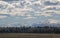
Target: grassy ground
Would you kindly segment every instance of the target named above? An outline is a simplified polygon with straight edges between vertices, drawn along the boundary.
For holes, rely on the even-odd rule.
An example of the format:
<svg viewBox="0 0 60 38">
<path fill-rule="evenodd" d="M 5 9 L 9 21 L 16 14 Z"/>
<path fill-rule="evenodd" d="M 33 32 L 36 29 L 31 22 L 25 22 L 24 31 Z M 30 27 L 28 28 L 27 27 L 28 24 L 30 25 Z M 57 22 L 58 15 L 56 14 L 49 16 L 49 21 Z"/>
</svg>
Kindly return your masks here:
<svg viewBox="0 0 60 38">
<path fill-rule="evenodd" d="M 60 38 L 60 34 L 41 34 L 37 33 L 39 34 L 35 33 L 37 34 L 33 33 L 0 33 L 0 38 Z"/>
</svg>

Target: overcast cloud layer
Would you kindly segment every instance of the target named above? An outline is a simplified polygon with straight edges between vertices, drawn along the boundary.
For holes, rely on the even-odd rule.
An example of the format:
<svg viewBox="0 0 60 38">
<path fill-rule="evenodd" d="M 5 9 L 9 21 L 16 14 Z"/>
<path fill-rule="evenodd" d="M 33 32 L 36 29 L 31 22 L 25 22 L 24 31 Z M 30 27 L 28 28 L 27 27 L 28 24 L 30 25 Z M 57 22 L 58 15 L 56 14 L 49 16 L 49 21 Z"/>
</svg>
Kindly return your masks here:
<svg viewBox="0 0 60 38">
<path fill-rule="evenodd" d="M 3 25 L 8 26 L 15 26 L 16 25 L 17 26 L 16 24 L 19 24 L 20 26 L 20 24 L 23 25 L 30 25 L 30 24 L 43 22 L 44 24 L 44 22 L 55 23 L 60 23 L 60 0 L 0 0 L 0 26 Z M 14 24 L 15 24 L 15 25 L 12 25 Z M 5 25 L 6 24 L 8 25 Z"/>
</svg>

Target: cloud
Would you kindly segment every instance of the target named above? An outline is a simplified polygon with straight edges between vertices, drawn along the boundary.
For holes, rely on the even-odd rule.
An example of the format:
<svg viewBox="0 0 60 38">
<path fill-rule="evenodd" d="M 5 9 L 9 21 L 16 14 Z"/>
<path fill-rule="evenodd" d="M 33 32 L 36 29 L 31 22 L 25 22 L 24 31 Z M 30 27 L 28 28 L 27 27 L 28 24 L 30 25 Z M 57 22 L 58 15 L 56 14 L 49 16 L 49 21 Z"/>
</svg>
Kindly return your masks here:
<svg viewBox="0 0 60 38">
<path fill-rule="evenodd" d="M 34 16 L 41 16 L 41 13 L 35 13 Z"/>
<path fill-rule="evenodd" d="M 44 14 L 40 14 L 46 17 L 49 17 L 47 16 L 51 17 L 53 15 L 46 13 L 42 13 Z"/>
<path fill-rule="evenodd" d="M 1 8 L 0 14 L 9 14 L 13 16 L 15 15 L 19 15 L 20 13 L 20 16 L 24 16 L 25 15 L 20 11 L 29 11 L 33 9 L 27 7 L 23 8 L 17 8 L 13 5 L 3 1 L 0 1 L 0 4 L 3 6 L 5 6 L 6 3 L 7 7 L 4 9 L 2 10 Z M 19 1 L 18 3 L 15 4 L 19 6 Z M 22 13 L 23 15 L 21 15 Z"/>
<path fill-rule="evenodd" d="M 8 6 L 4 9 L 2 10 L 1 8 L 0 14 L 10 14 L 10 16 L 31 16 L 31 14 L 29 12 L 33 11 L 35 13 L 40 12 L 40 3 L 39 5 L 40 2 L 39 1 L 32 3 L 29 1 L 25 0 L 25 4 L 23 3 L 21 3 L 25 5 L 24 8 L 19 1 L 17 3 L 16 1 L 10 4 L 10 3 L 4 1 L 0 1 L 0 5 L 1 3 L 4 7 L 5 5 Z M 22 6 L 21 7 L 23 8 L 16 8 L 18 7 Z M 35 15 L 38 16 L 38 14 Z M 42 0 L 40 0 L 40 1 L 41 1 Z M 36 7 L 37 7 L 37 8 L 36 9 Z M 37 10 L 37 11 L 36 12 L 36 10 Z M 38 10 L 39 10 L 39 11 L 38 12 Z"/>
<path fill-rule="evenodd" d="M 43 3 L 45 4 L 43 5 L 59 5 L 59 2 L 47 1 Z"/>
<path fill-rule="evenodd" d="M 7 18 L 7 16 L 0 16 L 0 20 L 1 19 Z"/>
<path fill-rule="evenodd" d="M 53 11 L 57 14 L 60 14 L 60 11 Z"/>
<path fill-rule="evenodd" d="M 20 1 L 18 0 L 1 0 L 4 1 Z"/>
<path fill-rule="evenodd" d="M 55 12 L 56 14 L 60 14 L 59 12 L 60 12 L 60 11 L 57 10 L 57 8 L 60 8 L 60 6 L 59 5 L 56 5 L 56 6 L 48 6 L 48 5 L 47 6 L 42 3 L 44 1 L 45 2 L 49 0 L 24 0 L 23 2 L 19 0 L 18 1 L 13 1 L 11 0 L 12 2 L 9 3 L 3 0 L 3 1 L 0 1 L 0 3 L 2 6 L 5 6 L 5 9 L 2 10 L 2 9 L 0 10 L 0 14 L 9 14 L 10 16 L 23 16 L 24 17 L 24 16 L 28 16 L 30 18 L 34 16 L 40 16 L 43 15 L 43 16 L 46 16 L 46 17 L 49 16 L 52 17 Z M 55 2 L 52 2 L 52 0 L 49 1 L 49 3 L 52 3 L 55 4 Z M 54 9 L 54 10 L 48 10 L 48 9 Z M 56 10 L 54 9 L 54 7 L 56 8 Z M 54 12 L 54 13 L 50 13 L 50 12 Z M 47 12 L 49 12 L 48 14 Z M 33 15 L 31 13 L 33 13 Z M 42 7 L 43 4 L 43 7 Z M 1 7 L 4 8 L 4 7 Z M 30 12 L 33 11 L 33 12 Z M 41 1 L 43 1 L 41 2 Z M 58 3 L 56 2 L 56 3 Z M 30 17 L 30 16 L 32 16 Z M 41 4 L 42 4 L 42 5 Z M 7 6 L 7 7 L 6 6 Z"/>
<path fill-rule="evenodd" d="M 60 20 L 52 19 L 48 19 L 48 22 L 51 23 L 56 23 L 54 24 L 59 23 L 60 23 Z"/>
<path fill-rule="evenodd" d="M 13 5 L 8 3 L 9 2 L 1 1 L 0 0 L 0 4 L 4 5 L 8 5 L 7 9 L 9 7 L 15 7 Z"/>
<path fill-rule="evenodd" d="M 54 12 L 56 14 L 60 14 L 60 11 L 52 10 L 47 10 L 43 12 L 49 12 L 53 14 L 52 12 Z"/>
<path fill-rule="evenodd" d="M 26 20 L 35 19 L 37 17 L 25 17 L 27 18 L 23 18 Z"/>
<path fill-rule="evenodd" d="M 46 20 L 50 23 L 59 23 L 60 21 L 59 15 L 60 15 L 60 2 L 58 0 L 0 0 L 0 19 L 3 19 L 4 21 L 0 20 L 1 23 L 3 24 L 7 24 L 7 26 L 17 26 L 18 25 L 20 26 L 19 24 L 21 23 L 26 23 L 28 25 L 29 24 L 35 23 L 35 22 L 38 23 L 38 22 L 42 22 Z M 5 18 L 9 17 L 8 19 L 4 19 Z M 55 19 L 52 19 L 52 18 L 55 18 Z M 25 25 L 25 24 L 22 24 L 22 25 Z M 57 20 L 58 18 L 59 20 Z M 29 21 L 31 21 L 30 23 Z M 5 22 L 7 22 L 5 23 Z M 15 24 L 17 24 L 15 25 Z M 59 14 L 59 15 L 58 14 Z M 39 18 L 39 19 L 38 19 Z M 48 20 L 47 19 L 48 19 Z M 8 20 L 8 21 L 7 21 Z M 33 22 L 32 21 L 33 21 Z M 16 23 L 15 23 L 16 22 Z M 3 25 L 4 26 L 4 25 Z M 6 25 L 5 26 L 6 26 Z"/>
</svg>

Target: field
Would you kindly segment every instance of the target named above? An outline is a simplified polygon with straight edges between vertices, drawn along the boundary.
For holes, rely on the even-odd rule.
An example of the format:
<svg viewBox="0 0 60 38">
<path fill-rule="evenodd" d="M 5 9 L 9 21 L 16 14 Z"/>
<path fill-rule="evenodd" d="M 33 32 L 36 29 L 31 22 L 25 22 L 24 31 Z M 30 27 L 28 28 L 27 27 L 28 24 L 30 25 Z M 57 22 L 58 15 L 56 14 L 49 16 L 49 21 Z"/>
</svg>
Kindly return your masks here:
<svg viewBox="0 0 60 38">
<path fill-rule="evenodd" d="M 0 33 L 0 38 L 60 38 L 60 34 L 45 34 L 33 33 Z"/>
</svg>

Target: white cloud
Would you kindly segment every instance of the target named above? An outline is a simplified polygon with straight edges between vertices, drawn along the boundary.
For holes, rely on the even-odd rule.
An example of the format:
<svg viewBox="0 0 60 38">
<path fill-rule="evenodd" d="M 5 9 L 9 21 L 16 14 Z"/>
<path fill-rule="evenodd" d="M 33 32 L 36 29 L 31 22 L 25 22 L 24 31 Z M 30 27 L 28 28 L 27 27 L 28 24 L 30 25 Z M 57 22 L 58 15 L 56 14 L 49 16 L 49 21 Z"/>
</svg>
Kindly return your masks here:
<svg viewBox="0 0 60 38">
<path fill-rule="evenodd" d="M 38 17 L 43 16 L 47 17 L 47 18 L 45 18 L 44 20 L 42 20 L 39 18 L 41 21 L 44 21 L 45 19 L 48 19 L 47 21 L 50 23 L 60 23 L 60 20 L 56 20 L 56 19 L 48 19 L 48 17 L 55 17 L 53 16 L 54 14 L 60 14 L 60 10 L 47 10 L 48 8 L 53 8 L 53 7 L 60 8 L 60 5 L 51 5 L 51 6 L 50 5 L 44 5 L 44 2 L 46 2 L 46 1 L 50 1 L 51 3 L 55 3 L 56 1 L 59 1 L 59 0 L 38 0 L 37 1 L 36 0 L 34 1 L 34 0 L 23 0 L 23 1 L 21 0 L 20 1 L 16 1 L 14 0 L 14 1 L 9 1 L 9 3 L 7 1 L 4 0 L 4 1 L 0 1 L 0 5 L 2 5 L 2 8 L 0 7 L 0 14 L 7 14 L 7 16 L 4 16 L 4 15 L 0 16 L 0 19 L 7 18 L 8 14 L 9 14 L 9 16 L 14 16 L 15 18 L 18 18 L 16 19 L 17 22 L 17 19 L 20 19 L 20 17 L 19 16 L 23 16 L 23 18 L 21 19 L 28 20 L 28 21 L 32 19 L 37 19 L 38 20 Z M 10 23 L 10 20 L 9 23 L 7 22 L 8 23 L 8 26 L 12 25 L 11 26 L 15 26 L 14 24 L 18 24 L 18 23 L 13 23 L 13 21 L 11 22 L 11 24 L 9 24 Z M 49 12 L 48 14 L 47 12 Z M 24 23 L 23 25 L 25 25 Z M 1 9 L 4 8 L 4 9 Z M 51 13 L 54 12 L 54 13 Z M 36 5 L 36 4 L 38 4 Z M 35 16 L 37 16 L 35 17 Z M 19 23 L 20 24 L 20 22 Z M 21 1 L 22 1 L 22 2 Z M 31 12 L 32 11 L 32 12 Z M 43 18 L 44 18 L 44 17 Z M 59 18 L 58 18 L 59 19 Z M 15 21 L 14 21 L 15 22 Z M 39 22 L 39 21 L 38 21 Z"/>
<path fill-rule="evenodd" d="M 48 11 L 44 11 L 40 14 L 46 17 L 48 17 L 49 15 L 49 17 L 53 16 L 52 13 L 51 13 Z"/>
<path fill-rule="evenodd" d="M 47 10 L 43 12 L 54 12 L 56 14 L 60 14 L 60 11 L 52 10 Z"/>
<path fill-rule="evenodd" d="M 7 16 L 0 16 L 0 20 L 1 19 L 7 18 Z"/>
<path fill-rule="evenodd" d="M 37 18 L 35 17 L 28 17 L 24 18 L 24 19 L 28 20 Z"/>
<path fill-rule="evenodd" d="M 53 11 L 57 14 L 60 14 L 60 11 Z"/>
<path fill-rule="evenodd" d="M 4 1 L 0 1 L 0 4 L 4 5 L 8 5 L 8 7 L 16 7 L 14 6 L 13 5 L 8 3 Z"/>
<path fill-rule="evenodd" d="M 51 23 L 60 23 L 60 20 L 52 19 L 48 19 L 48 22 Z"/>
<path fill-rule="evenodd" d="M 34 17 L 35 16 L 41 16 L 41 14 L 39 13 L 35 13 Z"/>
<path fill-rule="evenodd" d="M 16 15 L 18 16 L 32 16 L 30 14 L 22 13 L 20 14 Z"/>
<path fill-rule="evenodd" d="M 60 2 L 60 0 L 55 0 L 58 1 Z"/>
<path fill-rule="evenodd" d="M 49 16 L 51 17 L 52 15 L 51 14 L 43 13 L 44 14 L 40 14 L 46 17 Z"/>
<path fill-rule="evenodd" d="M 35 15 L 35 16 L 40 16 L 43 15 L 47 17 L 47 16 L 53 16 L 53 15 L 51 15 L 51 13 L 46 13 L 46 12 L 51 12 L 54 11 L 56 14 L 60 14 L 60 11 L 56 11 L 56 10 L 46 10 L 47 8 L 53 8 L 54 7 L 60 8 L 59 4 L 58 6 L 45 6 L 44 4 L 43 7 L 41 8 L 41 11 L 40 11 L 40 8 L 39 11 L 35 11 L 35 9 L 34 8 L 33 9 L 29 7 L 30 5 L 37 4 L 41 5 L 42 4 L 41 1 L 44 1 L 44 2 L 48 0 L 38 0 L 37 2 L 33 2 L 31 3 L 31 1 L 30 0 L 25 0 L 25 6 L 24 7 L 22 6 L 22 8 L 18 8 L 16 6 L 20 6 L 20 2 L 18 1 L 17 2 L 14 2 L 10 4 L 10 3 L 4 1 L 0 1 L 0 4 L 2 4 L 4 6 L 7 5 L 7 8 L 6 9 L 0 11 L 0 14 L 10 14 L 11 16 L 16 16 L 17 15 L 17 16 L 31 16 L 31 14 L 28 12 L 28 13 L 26 13 L 27 11 L 33 11 Z M 14 6 L 15 4 L 16 6 Z M 49 0 L 52 1 L 52 0 Z M 11 9 L 9 10 L 9 9 Z M 11 11 L 9 12 L 9 11 Z M 40 6 L 39 6 L 40 7 Z M 42 11 L 42 12 L 41 12 Z M 31 17 L 30 18 L 31 18 Z"/>
</svg>

